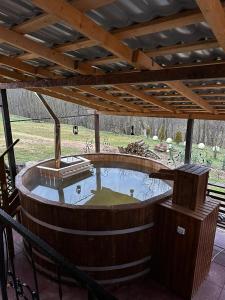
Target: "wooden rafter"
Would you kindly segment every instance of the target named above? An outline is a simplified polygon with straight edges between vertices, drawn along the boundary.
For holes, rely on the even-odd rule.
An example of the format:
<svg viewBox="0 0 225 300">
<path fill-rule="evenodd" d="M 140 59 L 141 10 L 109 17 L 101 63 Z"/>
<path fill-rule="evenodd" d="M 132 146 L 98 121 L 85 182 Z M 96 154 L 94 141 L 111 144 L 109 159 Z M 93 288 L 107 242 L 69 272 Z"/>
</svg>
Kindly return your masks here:
<svg viewBox="0 0 225 300">
<path fill-rule="evenodd" d="M 59 76 L 53 76 L 53 74 L 49 71 L 43 68 L 37 68 L 22 62 L 20 60 L 13 58 L 4 56 L 0 56 L 0 64 L 6 65 L 16 69 L 17 70 L 21 71 L 26 72 L 35 76 L 45 77 L 60 78 Z M 135 111 L 138 110 L 137 106 L 133 104 L 129 103 L 111 95 L 95 89 L 87 87 L 84 87 L 83 90 L 91 94 L 109 101 L 109 102 L 113 102 L 110 104 L 106 104 L 107 103 L 102 102 L 102 106 L 106 108 L 110 108 L 110 105 L 111 105 L 111 108 L 118 109 L 118 107 L 114 107 L 113 103 L 115 104 L 123 106 Z M 16 72 L 14 72 L 16 79 L 21 80 L 29 80 L 29 77 L 23 76 L 22 74 L 18 74 L 18 77 Z M 2 73 L 5 77 L 12 78 L 12 72 L 3 69 Z M 84 101 L 85 100 L 83 96 L 77 93 L 76 94 L 81 100 L 82 96 Z M 69 95 L 69 94 L 65 92 L 65 88 L 60 90 L 64 92 L 64 94 Z M 73 91 L 73 95 L 75 96 L 75 94 Z M 94 102 L 97 102 L 96 98 Z"/>
<path fill-rule="evenodd" d="M 69 90 L 64 88 L 58 87 L 54 88 L 49 90 L 52 91 L 61 95 L 65 95 L 74 99 L 74 98 L 84 103 L 85 104 L 82 104 L 87 106 L 91 103 L 98 106 L 98 109 L 101 109 L 105 107 L 106 109 L 113 110 L 118 110 L 118 106 L 117 106 L 113 104 L 107 103 L 104 101 L 99 101 L 98 99 L 94 99 L 94 102 L 92 97 L 87 97 L 76 92 L 76 91 L 69 89 Z"/>
<path fill-rule="evenodd" d="M 152 116 L 169 117 L 184 118 L 207 119 L 221 120 L 225 120 L 225 114 L 222 113 L 215 115 L 204 113 L 194 113 L 194 111 L 191 112 L 193 113 L 182 113 L 176 114 L 166 111 L 156 111 L 158 112 L 150 111 L 141 112 L 123 111 L 113 111 L 112 106 L 109 107 L 112 109 L 107 110 L 103 110 L 101 105 L 96 104 L 90 99 L 85 99 L 85 101 L 79 99 L 79 97 L 75 98 L 74 98 L 72 94 L 68 91 L 68 95 L 67 93 L 65 93 L 64 89 L 60 90 L 58 89 L 60 88 L 55 88 L 56 89 L 54 92 L 54 88 L 33 88 L 34 89 L 29 89 L 29 90 L 38 92 L 47 95 L 57 98 L 58 98 L 81 105 L 87 106 L 100 111 L 105 114 L 120 115 L 125 115 L 148 116 Z M 12 71 L 12 76 L 13 78 L 15 74 Z M 223 112 L 223 110 L 220 111 Z"/>
<path fill-rule="evenodd" d="M 171 112 L 176 113 L 176 110 L 174 109 L 170 106 L 155 98 L 135 89 L 130 86 L 124 85 L 116 85 L 117 88 L 127 92 L 128 93 L 148 103 L 150 103 L 159 107 L 161 107 L 161 108 Z"/>
<path fill-rule="evenodd" d="M 214 109 L 204 100 L 198 95 L 195 93 L 189 88 L 181 82 L 180 81 L 176 81 L 174 82 L 167 82 L 167 86 L 168 85 L 175 90 L 185 97 L 189 99 L 191 99 L 192 102 L 196 104 L 200 107 L 205 109 L 207 112 L 212 113 L 216 113 L 215 109 Z"/>
<path fill-rule="evenodd" d="M 15 79 L 13 80 L 24 81 L 28 81 L 32 79 L 32 78 L 29 77 L 20 73 L 15 71 L 13 72 L 9 70 L 5 69 L 0 69 L 0 73 L 4 78 Z M 9 84 L 11 82 L 10 80 Z"/>
<path fill-rule="evenodd" d="M 124 84 L 134 84 L 136 85 L 146 83 L 167 83 L 167 86 L 171 83 L 170 89 L 174 91 L 177 86 L 172 87 L 172 81 L 183 80 L 192 80 L 215 79 L 224 78 L 225 70 L 225 63 L 220 65 L 220 69 L 216 66 L 211 65 L 207 65 L 199 67 L 191 67 L 169 68 L 157 70 L 136 71 L 132 72 L 118 73 L 108 73 L 96 76 L 92 75 L 77 75 L 73 77 L 66 78 L 52 79 L 51 78 L 45 79 L 35 80 L 27 82 L 19 82 L 11 84 L 0 84 L 0 88 L 23 88 L 32 87 L 55 86 L 96 86 Z M 225 85 L 216 84 L 208 86 L 220 87 L 220 88 Z M 190 90 L 198 89 L 198 86 L 191 86 Z M 204 88 L 207 88 L 207 85 L 204 85 Z M 165 88 L 160 88 L 161 91 Z M 154 90 L 156 91 L 158 89 L 151 89 Z M 166 88 L 168 91 L 168 87 Z"/>
<path fill-rule="evenodd" d="M 54 18 L 58 20 L 63 20 L 90 39 L 84 38 L 84 40 L 79 42 L 87 47 L 88 41 L 93 42 L 107 49 L 115 55 L 108 58 L 110 61 L 124 60 L 131 64 L 137 68 L 153 70 L 157 69 L 161 71 L 161 67 L 153 62 L 151 57 L 173 53 L 178 53 L 178 51 L 189 51 L 209 48 L 216 47 L 221 44 L 216 35 L 218 42 L 214 40 L 195 43 L 187 45 L 177 45 L 169 47 L 163 47 L 157 51 L 152 50 L 147 54 L 139 50 L 133 51 L 121 42 L 122 39 L 154 32 L 166 30 L 170 25 L 170 28 L 182 26 L 199 22 L 205 20 L 200 11 L 190 11 L 140 24 L 117 30 L 110 33 L 106 31 L 82 13 L 92 5 L 98 5 L 94 8 L 114 1 L 106 0 L 93 1 L 87 0 L 79 0 L 67 2 L 63 0 L 55 1 L 34 0 L 35 3 L 46 11 L 42 16 L 47 15 L 50 21 L 54 23 Z M 48 48 L 20 34 L 29 31 L 29 27 L 24 24 L 20 24 L 11 30 L 6 28 L 0 28 L 0 33 L 4 41 L 24 50 L 28 51 L 27 56 L 42 57 L 50 61 L 55 63 L 63 69 L 84 74 L 101 74 L 92 67 L 93 62 L 78 63 L 71 58 L 62 53 L 60 47 L 69 47 L 68 44 L 59 46 L 53 49 Z M 136 105 L 129 103 L 129 98 L 134 97 L 162 108 L 170 112 L 176 113 L 177 111 L 171 106 L 153 96 L 148 95 L 143 91 L 138 90 L 133 87 L 125 85 L 123 91 L 129 90 L 127 98 L 113 96 L 107 92 L 85 85 L 85 88 L 90 89 L 92 93 L 95 97 L 86 97 L 98 102 L 100 106 L 105 103 L 105 108 L 110 110 L 109 106 L 116 111 L 119 110 L 126 110 L 146 112 Z M 19 71 L 15 75 L 14 80 L 23 76 L 23 80 L 33 79 L 25 74 L 30 74 L 35 77 L 44 78 L 59 78 L 61 77 L 53 73 L 53 68 L 36 68 L 21 61 L 14 68 L 10 57 L 5 58 L 0 56 L 0 64 L 10 66 Z M 189 106 L 197 105 L 199 110 L 203 109 L 212 114 L 217 113 L 208 101 L 204 100 L 189 87 L 182 83 L 177 81 L 173 82 L 164 80 L 171 89 L 180 92 L 178 96 L 187 98 L 192 102 Z M 58 89 L 65 94 L 65 90 L 84 96 L 75 91 L 62 88 L 49 87 L 52 91 Z M 127 105 L 123 105 L 117 101 L 123 101 Z M 7 72 L 12 73 L 4 69 L 6 79 Z M 135 96 L 134 93 L 138 92 L 140 97 Z M 96 97 L 104 99 L 107 101 L 99 100 Z M 151 102 L 149 96 L 156 102 Z M 106 97 L 98 96 L 100 93 Z M 1 30 L 5 30 L 3 36 Z M 18 73 L 23 71 L 24 75 Z M 43 27 L 47 26 L 47 22 Z M 212 1 L 218 3 L 219 1 Z M 131 105 L 129 108 L 127 104 Z M 23 59 L 21 55 L 20 59 Z"/>
<path fill-rule="evenodd" d="M 43 78 L 47 77 L 54 78 L 61 78 L 53 73 L 52 73 L 48 70 L 44 68 L 39 67 L 39 68 L 33 66 L 29 64 L 23 62 L 16 58 L 0 55 L 0 65 L 4 65 L 10 67 L 11 67 L 16 70 L 37 76 Z"/>
<path fill-rule="evenodd" d="M 81 73 L 85 73 L 89 71 L 89 73 L 94 73 L 95 71 L 90 66 L 88 69 L 88 65 L 84 65 L 84 67 L 82 70 L 82 64 L 80 65 L 76 65 L 76 62 L 71 58 L 54 50 L 47 47 L 28 38 L 19 33 L 15 32 L 0 25 L 0 36 L 3 41 L 17 47 L 26 51 L 35 53 L 41 57 L 46 59 L 61 66 L 67 70 L 74 72 L 76 71 Z"/>
<path fill-rule="evenodd" d="M 80 105 L 87 106 L 100 110 L 103 109 L 115 110 L 119 109 L 113 104 L 106 103 L 102 101 L 95 99 L 94 104 L 92 98 L 90 98 L 80 95 L 80 94 L 64 88 L 58 87 L 54 87 L 52 88 L 43 88 L 37 90 L 42 90 L 46 92 L 48 90 L 49 94 L 50 96 L 50 92 L 52 97 L 58 96 L 55 98 L 60 98 L 60 97 L 64 100 L 75 103 Z M 29 80 L 29 77 L 25 76 L 21 73 L 4 70 L 0 69 L 0 76 L 5 78 L 12 79 L 9 81 L 16 80 L 21 80 L 19 81 L 25 80 Z M 27 90 L 36 91 L 37 89 L 35 88 L 31 89 Z"/>
<path fill-rule="evenodd" d="M 20 33 L 27 33 L 34 32 L 40 29 L 60 21 L 56 16 L 50 14 L 44 13 L 27 20 L 21 24 L 20 24 L 13 27 L 13 30 Z M 111 3 L 115 1 L 116 0 L 94 0 L 96 1 L 88 0 L 78 0 L 74 1 L 74 0 L 70 2 L 73 5 L 78 9 L 83 12 L 93 9 L 96 9 L 103 6 Z"/>
<path fill-rule="evenodd" d="M 171 29 L 177 27 L 183 27 L 192 24 L 198 23 L 204 21 L 204 19 L 200 11 L 198 9 L 197 11 L 185 12 L 178 13 L 172 16 L 159 18 L 157 20 L 149 21 L 134 25 L 129 26 L 125 28 L 114 30 L 111 33 L 120 40 L 135 36 L 140 36 L 144 35 L 158 32 Z M 76 50 L 83 48 L 95 46 L 99 44 L 99 42 L 95 40 L 91 39 L 83 38 L 84 39 L 73 42 L 70 42 L 64 45 L 55 46 L 57 47 L 55 48 L 61 52 Z M 27 58 L 32 56 L 26 56 L 25 54 L 24 58 L 29 59 Z"/>
<path fill-rule="evenodd" d="M 118 29 L 114 31 L 115 36 L 120 39 L 131 38 L 135 36 L 141 36 L 154 33 L 171 29 L 171 28 L 182 27 L 193 24 L 198 23 L 203 21 L 204 19 L 200 11 L 198 10 L 194 10 L 196 11 L 191 11 L 178 13 L 174 15 L 166 17 L 163 17 L 155 20 L 144 22 L 140 24 L 131 25 L 126 28 Z"/>
<path fill-rule="evenodd" d="M 141 51 L 134 52 L 113 35 L 105 30 L 70 4 L 62 0 L 57 1 L 51 0 L 46 1 L 44 0 L 33 0 L 34 3 L 41 8 L 49 13 L 53 14 L 62 20 L 68 23 L 75 29 L 83 34 L 89 38 L 96 41 L 106 49 L 122 59 L 126 60 L 129 63 L 134 65 L 139 68 L 144 69 L 153 69 L 153 64 L 151 59 Z"/>
<path fill-rule="evenodd" d="M 101 107 L 92 103 L 80 100 L 78 99 L 80 98 L 74 98 L 70 96 L 70 97 L 61 93 L 57 93 L 53 91 L 55 90 L 50 90 L 42 88 L 36 88 L 32 89 L 29 89 L 30 91 L 39 93 L 56 98 L 61 99 L 65 101 L 80 105 L 85 106 L 87 106 L 93 109 L 98 110 L 100 109 L 101 111 Z M 112 112 L 112 110 L 109 111 Z"/>
<path fill-rule="evenodd" d="M 131 49 L 125 46 L 119 42 L 115 40 L 114 41 L 114 45 L 115 45 L 113 49 L 119 49 L 119 55 L 123 56 L 124 55 L 126 59 L 133 59 L 133 54 Z M 141 64 L 145 66 L 149 64 L 149 61 L 151 65 L 151 60 L 141 52 L 140 52 L 136 54 L 135 59 L 138 63 L 139 64 Z M 92 31 L 91 25 L 101 31 L 99 33 L 101 37 L 102 35 L 102 39 L 106 39 L 107 37 L 110 41 L 111 43 L 110 35 L 110 33 L 108 37 L 108 33 L 103 30 L 90 20 L 89 29 L 90 34 Z M 86 73 L 90 73 L 90 68 L 93 72 L 93 69 L 91 69 L 91 66 L 87 66 L 85 70 Z M 30 50 L 30 43 L 28 43 L 28 46 L 24 49 L 29 50 Z M 49 58 L 51 61 L 51 55 L 46 55 L 48 60 Z M 118 101 L 120 101 L 128 105 L 125 101 L 118 99 Z M 65 65 L 61 62 L 60 61 L 60 65 L 64 66 Z M 19 34 L 13 32 L 14 36 Z M 53 50 L 48 49 L 51 54 Z M 11 42 L 8 37 L 7 42 Z M 88 18 L 84 19 L 87 23 Z M 80 18 L 82 18 L 82 14 L 80 14 Z M 16 46 L 18 46 L 18 42 L 17 41 Z M 21 43 L 19 43 L 20 48 L 21 47 Z M 37 51 L 42 54 L 40 50 Z M 24 42 L 24 39 L 22 39 L 22 42 Z M 57 60 L 53 62 L 58 62 L 58 60 Z M 111 97 L 107 95 L 106 95 L 106 97 Z M 111 98 L 115 98 L 112 95 Z M 111 47 L 110 45 L 110 51 L 111 49 L 112 45 Z M 125 51 L 125 55 L 123 52 L 124 51 Z M 132 106 L 132 104 L 128 106 Z M 133 104 L 133 108 L 134 110 L 134 106 Z M 85 66 L 85 64 L 82 65 Z M 130 58 L 127 57 L 129 56 Z M 121 53 L 122 50 L 122 54 Z"/>
<path fill-rule="evenodd" d="M 143 109 L 138 108 L 138 106 L 120 99 L 119 98 L 102 91 L 96 89 L 91 87 L 78 87 L 80 90 L 85 92 L 96 96 L 110 101 L 110 102 L 115 103 L 128 108 L 135 111 L 141 110 Z"/>
<path fill-rule="evenodd" d="M 75 103 L 79 105 L 87 106 L 94 109 L 98 110 L 104 108 L 101 106 L 90 103 L 90 101 L 87 101 L 79 100 L 79 98 L 74 98 L 73 95 L 69 94 L 65 95 L 63 91 L 63 93 L 56 92 L 53 90 L 49 89 L 49 90 L 42 88 L 35 88 L 31 89 L 27 89 L 33 92 L 41 93 L 52 97 L 61 99 L 66 101 L 69 102 Z M 4 74 L 6 73 L 1 71 L 0 74 L 1 82 L 11 82 L 16 79 L 21 80 L 23 79 L 22 74 L 16 75 L 16 72 L 10 72 L 9 70 L 7 74 Z M 6 76 L 9 79 L 5 79 Z M 109 110 L 112 111 L 112 108 Z"/>
<path fill-rule="evenodd" d="M 124 59 L 129 63 L 131 63 L 140 68 L 148 68 L 146 69 L 161 68 L 157 65 L 154 65 L 151 59 L 147 59 L 147 56 L 141 51 L 136 52 L 135 56 L 128 47 L 123 44 L 116 38 L 111 34 L 103 29 L 91 20 L 76 9 L 74 8 L 68 3 L 62 0 L 56 5 L 55 1 L 51 0 L 47 2 L 43 0 L 33 0 L 36 4 L 46 11 L 55 15 L 71 25 L 77 30 L 85 35 L 89 38 L 94 40 L 103 45 L 105 48 L 121 58 Z M 193 102 L 195 102 L 197 97 L 193 97 Z M 76 18 L 73 17 L 76 16 Z"/>
<path fill-rule="evenodd" d="M 49 71 L 43 68 L 37 68 L 30 65 L 22 62 L 18 59 L 4 56 L 0 56 L 0 64 L 6 65 L 11 67 L 19 71 L 25 72 L 31 74 L 35 76 L 46 77 L 56 78 L 60 78 L 61 77 L 55 75 L 55 76 Z M 132 110 L 138 110 L 138 106 L 135 105 L 122 100 L 114 96 L 98 90 L 88 87 L 84 87 L 83 90 L 91 94 L 109 101 L 118 105 L 120 105 L 128 108 Z M 12 76 L 12 72 L 7 71 L 3 71 L 6 78 L 8 73 L 10 79 Z M 18 80 L 22 80 L 22 74 L 19 74 L 17 78 Z M 23 77 L 23 80 L 29 80 L 29 77 Z M 16 75 L 18 73 L 15 73 L 15 77 Z"/>
<path fill-rule="evenodd" d="M 116 55 L 124 59 L 130 63 L 132 63 L 132 50 L 125 45 L 121 43 L 114 37 L 95 23 L 94 21 L 87 17 L 69 3 L 62 0 L 57 1 L 51 0 L 47 1 L 41 0 L 34 0 L 33 2 L 40 7 L 50 14 L 52 14 L 64 21 L 69 23 L 75 29 L 89 38 L 97 41 L 110 51 L 111 51 Z M 98 39 L 95 38 L 98 37 Z"/>
<path fill-rule="evenodd" d="M 205 19 L 211 28 L 217 40 L 221 47 L 225 50 L 225 12 L 222 5 L 220 0 L 196 0 L 197 3 L 200 8 Z"/>
<path fill-rule="evenodd" d="M 209 90 L 225 89 L 225 84 L 217 83 L 209 83 L 205 82 L 207 83 L 205 83 L 201 85 L 188 86 L 193 90 L 204 90 L 211 89 Z M 145 91 L 152 92 L 168 92 L 175 91 L 172 88 L 168 87 L 163 88 L 161 87 L 156 87 L 152 88 L 146 87 L 141 88 Z"/>
<path fill-rule="evenodd" d="M 173 118 L 190 119 L 194 119 L 213 120 L 225 120 L 225 113 L 217 114 L 214 115 L 209 113 L 201 112 L 195 112 L 197 113 L 191 112 L 190 113 L 186 112 L 180 113 L 175 115 L 175 114 L 164 111 L 165 112 L 148 112 L 150 113 L 143 112 L 145 113 L 137 112 L 115 112 L 101 111 L 101 114 L 109 115 L 108 114 L 112 115 L 123 116 L 127 116 L 154 117 L 160 117 Z"/>
<path fill-rule="evenodd" d="M 202 50 L 219 47 L 219 45 L 217 41 L 213 39 L 209 39 L 211 40 L 200 41 L 192 43 L 182 44 L 170 46 L 162 47 L 160 48 L 147 51 L 146 50 L 146 54 L 150 57 L 154 57 L 168 55 L 179 53 L 183 53 L 190 52 L 198 50 Z"/>
<path fill-rule="evenodd" d="M 33 0 L 36 4 L 46 11 L 55 15 L 71 25 L 74 28 L 89 38 L 94 40 L 101 44 L 105 48 L 110 51 L 114 54 L 139 68 L 150 69 L 158 69 L 162 68 L 158 65 L 153 63 L 151 59 L 147 59 L 147 56 L 140 50 L 135 53 L 132 53 L 132 57 L 130 57 L 131 53 L 129 48 L 123 44 L 115 37 L 110 33 L 106 31 L 91 20 L 83 14 L 78 10 L 74 8 L 68 3 L 63 0 L 58 1 L 56 5 L 54 0 L 45 1 L 43 0 Z M 183 90 L 182 92 L 193 102 L 203 108 L 207 111 L 212 113 L 216 112 L 207 103 L 205 104 L 203 99 L 190 90 L 189 93 L 187 88 L 183 83 L 179 82 L 179 90 Z M 143 33 L 143 27 L 142 30 Z"/>
<path fill-rule="evenodd" d="M 178 53 L 182 53 L 206 49 L 215 48 L 219 47 L 219 44 L 216 40 L 212 39 L 211 40 L 207 40 L 193 43 L 183 44 L 161 47 L 156 49 L 145 51 L 145 52 L 149 57 L 153 58 L 159 56 L 169 55 Z M 96 66 L 106 64 L 119 62 L 122 60 L 116 56 L 111 55 L 113 56 L 109 56 L 89 61 L 89 63 Z"/>
</svg>

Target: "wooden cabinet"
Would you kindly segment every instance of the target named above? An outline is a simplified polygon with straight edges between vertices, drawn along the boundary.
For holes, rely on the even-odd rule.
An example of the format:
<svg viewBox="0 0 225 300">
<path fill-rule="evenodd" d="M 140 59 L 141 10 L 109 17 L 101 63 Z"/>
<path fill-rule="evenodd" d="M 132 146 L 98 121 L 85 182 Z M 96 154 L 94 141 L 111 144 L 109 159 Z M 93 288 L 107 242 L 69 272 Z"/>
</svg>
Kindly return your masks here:
<svg viewBox="0 0 225 300">
<path fill-rule="evenodd" d="M 195 211 L 173 204 L 171 200 L 166 201 L 158 206 L 157 219 L 157 235 L 156 247 L 153 256 L 153 273 L 155 278 L 170 289 L 185 299 L 191 299 L 191 297 L 197 290 L 206 277 L 210 267 L 214 241 L 218 211 L 218 203 L 208 198 L 204 204 L 198 205 Z M 179 229 L 184 234 L 178 233 Z"/>
<path fill-rule="evenodd" d="M 174 171 L 174 185 L 173 198 L 173 202 L 184 207 L 191 208 L 189 209 L 195 210 L 198 204 L 202 204 L 205 200 L 209 174 L 209 168 L 204 166 L 198 165 L 184 165 Z"/>
</svg>

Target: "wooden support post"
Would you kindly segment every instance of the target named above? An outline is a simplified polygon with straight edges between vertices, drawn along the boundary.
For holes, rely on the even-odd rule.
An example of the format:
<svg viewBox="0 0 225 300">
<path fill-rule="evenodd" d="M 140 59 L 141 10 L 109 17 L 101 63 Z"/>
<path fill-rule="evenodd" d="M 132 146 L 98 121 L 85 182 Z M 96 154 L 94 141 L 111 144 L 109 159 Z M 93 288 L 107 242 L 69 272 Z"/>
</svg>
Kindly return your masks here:
<svg viewBox="0 0 225 300">
<path fill-rule="evenodd" d="M 10 118 L 8 106 L 7 93 L 5 89 L 1 89 L 0 98 L 0 102 L 2 113 L 3 122 L 4 130 L 6 145 L 7 148 L 11 145 L 13 144 L 12 130 L 11 129 Z M 15 177 L 17 172 L 16 169 L 16 164 L 14 150 L 12 147 L 8 155 L 9 167 L 10 173 L 12 180 L 12 184 L 15 185 Z"/>
<path fill-rule="evenodd" d="M 96 114 L 94 115 L 95 121 L 95 151 L 96 153 L 100 152 L 100 133 L 99 126 L 100 128 L 99 123 L 99 114 L 94 113 Z"/>
<path fill-rule="evenodd" d="M 192 137 L 193 133 L 194 121 L 193 119 L 188 119 L 187 122 L 186 138 L 185 153 L 185 164 L 190 164 L 191 160 L 192 143 Z"/>
</svg>

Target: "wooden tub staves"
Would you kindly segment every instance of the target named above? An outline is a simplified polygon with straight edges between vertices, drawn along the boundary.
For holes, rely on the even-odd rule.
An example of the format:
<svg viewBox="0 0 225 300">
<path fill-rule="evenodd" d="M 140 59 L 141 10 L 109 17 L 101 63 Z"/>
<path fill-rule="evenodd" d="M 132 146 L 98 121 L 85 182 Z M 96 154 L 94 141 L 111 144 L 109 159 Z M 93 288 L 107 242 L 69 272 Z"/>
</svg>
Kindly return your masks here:
<svg viewBox="0 0 225 300">
<path fill-rule="evenodd" d="M 150 268 L 151 257 L 154 245 L 155 235 L 155 204 L 167 198 L 171 193 L 170 191 L 142 202 L 109 206 L 100 206 L 92 205 L 78 206 L 55 201 L 51 201 L 35 195 L 30 192 L 27 187 L 34 176 L 39 176 L 39 169 L 37 165 L 32 167 L 25 169 L 17 176 L 17 187 L 19 191 L 21 202 L 21 215 L 22 223 L 32 231 L 46 241 L 81 269 L 87 272 L 95 279 L 104 284 L 111 284 L 120 283 L 143 276 L 149 272 Z M 98 162 L 121 165 L 125 163 L 133 168 L 131 169 L 149 173 L 153 171 L 157 171 L 164 166 L 156 161 L 135 156 L 115 154 L 98 154 L 88 154 L 83 156 L 93 163 Z M 37 251 L 34 251 L 40 269 L 47 274 L 53 276 L 56 267 L 45 257 Z"/>
</svg>

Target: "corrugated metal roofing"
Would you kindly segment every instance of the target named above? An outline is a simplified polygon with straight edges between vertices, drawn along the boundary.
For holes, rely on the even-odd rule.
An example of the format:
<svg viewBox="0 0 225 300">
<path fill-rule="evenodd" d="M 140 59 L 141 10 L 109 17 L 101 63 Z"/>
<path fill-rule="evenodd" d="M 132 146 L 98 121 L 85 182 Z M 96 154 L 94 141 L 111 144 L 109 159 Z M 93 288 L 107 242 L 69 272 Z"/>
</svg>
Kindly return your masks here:
<svg viewBox="0 0 225 300">
<path fill-rule="evenodd" d="M 110 4 L 106 5 L 94 10 L 87 11 L 86 15 L 107 30 L 116 32 L 117 29 L 121 29 L 134 25 L 143 24 L 157 20 L 163 17 L 169 17 L 182 12 L 195 12 L 199 10 L 195 0 L 117 0 Z M 195 43 L 202 41 L 215 41 L 215 37 L 208 25 L 204 22 L 181 27 L 176 27 L 168 30 L 126 38 L 122 41 L 133 50 L 138 49 L 145 51 L 157 50 L 163 47 L 171 47 L 177 45 L 183 45 Z M 28 32 L 25 36 L 50 48 L 67 43 L 82 41 L 85 37 L 80 33 L 64 22 L 59 21 L 32 32 Z M 0 0 L 0 25 L 10 28 L 42 14 L 42 10 L 34 5 L 32 0 Z M 209 48 L 201 50 L 183 52 L 179 53 L 154 56 L 153 61 L 164 67 L 184 64 L 190 65 L 196 63 L 218 61 L 225 60 L 225 51 L 216 44 L 215 48 Z M 176 101 L 181 104 L 190 104 L 190 108 L 195 108 L 196 105 L 191 103 L 188 99 L 179 94 L 165 84 L 140 84 L 135 87 L 143 90 L 146 95 L 158 97 L 164 103 L 171 100 Z M 98 45 L 67 52 L 63 53 L 76 61 L 92 61 L 99 58 L 106 58 L 112 56 L 111 52 Z M 61 76 L 72 76 L 77 73 L 71 67 L 72 71 L 65 70 L 62 66 L 57 65 L 44 58 L 40 58 L 35 56 L 25 62 L 36 67 L 50 67 L 57 74 Z M 205 89 L 203 93 L 200 87 L 207 84 L 219 84 L 217 80 L 202 81 L 186 81 L 185 84 L 192 87 L 196 94 L 201 95 L 202 99 L 211 99 L 213 89 Z M 118 59 L 118 61 L 101 64 L 95 67 L 107 72 L 116 72 L 132 70 L 134 67 L 130 65 L 126 62 Z M 6 43 L 0 43 L 0 54 L 14 57 L 24 55 L 24 51 Z M 136 103 L 144 108 L 158 109 L 157 105 L 152 105 L 137 98 L 131 98 L 129 94 L 123 93 L 124 100 L 132 104 Z M 111 92 L 116 88 L 110 87 L 102 87 L 103 91 Z M 217 94 L 225 93 L 225 88 L 216 88 Z M 214 99 L 225 99 L 225 96 L 214 96 Z M 99 97 L 98 99 L 103 102 L 109 104 L 110 102 Z M 112 93 L 114 95 L 121 98 L 121 94 L 118 90 L 118 94 Z M 221 84 L 225 85 L 225 80 L 220 80 Z M 158 90 L 165 87 L 165 91 Z M 175 101 L 171 106 L 177 105 Z M 88 97 L 94 97 L 87 93 Z M 147 88 L 152 90 L 145 91 Z"/>
<path fill-rule="evenodd" d="M 32 2 L 28 0 L 1 0 L 0 3 L 0 24 L 4 24 L 8 26 L 11 26 L 22 23 L 26 20 L 31 18 L 41 13 L 41 9 L 38 8 L 34 6 Z"/>
<path fill-rule="evenodd" d="M 5 56 L 14 55 L 12 56 L 16 55 L 19 55 L 23 53 L 24 53 L 24 51 L 20 49 L 6 43 L 0 43 L 0 54 L 7 55 Z"/>
<path fill-rule="evenodd" d="M 51 25 L 50 25 L 37 31 L 32 33 L 31 35 L 36 38 L 43 41 L 44 42 L 46 46 L 51 47 L 54 45 L 58 45 L 63 44 L 67 42 L 75 41 L 83 37 L 83 35 L 76 31 L 66 24 L 62 22 Z"/>
<path fill-rule="evenodd" d="M 98 9 L 87 12 L 88 16 L 108 30 L 117 28 L 121 28 L 138 23 L 141 23 L 165 16 L 169 16 L 185 10 L 193 10 L 197 8 L 195 0 L 120 0 Z M 176 44 L 196 42 L 200 40 L 209 39 L 214 37 L 206 23 L 201 23 L 177 28 L 157 33 L 126 39 L 124 41 L 127 45 L 133 49 L 143 49 L 147 50 Z M 26 0 L 0 0 L 0 23 L 9 26 L 20 24 L 26 20 L 41 13 L 41 10 L 33 5 L 32 1 Z M 44 44 L 49 47 L 67 42 L 76 41 L 84 36 L 73 29 L 67 24 L 61 22 L 41 29 L 26 36 L 36 38 Z M 169 55 L 155 58 L 156 62 L 162 65 L 168 65 L 180 63 L 190 63 L 198 61 L 214 60 L 220 57 L 224 60 L 225 56 L 223 49 L 211 49 L 200 51 L 196 51 L 180 54 Z M 80 60 L 91 60 L 96 58 L 109 56 L 110 52 L 100 47 L 92 47 L 74 51 L 70 51 L 69 54 Z M 112 63 L 114 64 L 105 65 L 100 68 L 106 71 L 117 71 L 130 69 L 131 67 L 124 63 Z M 6 53 L 14 55 L 18 53 L 13 48 L 8 47 Z"/>
<path fill-rule="evenodd" d="M 87 15 L 108 30 L 125 27 L 136 23 L 140 23 L 152 20 L 158 17 L 169 16 L 184 10 L 189 10 L 197 8 L 196 2 L 193 0 L 137 0 L 119 0 L 121 1 L 116 1 L 112 4 L 105 6 L 94 11 L 93 10 L 87 13 Z"/>
</svg>

